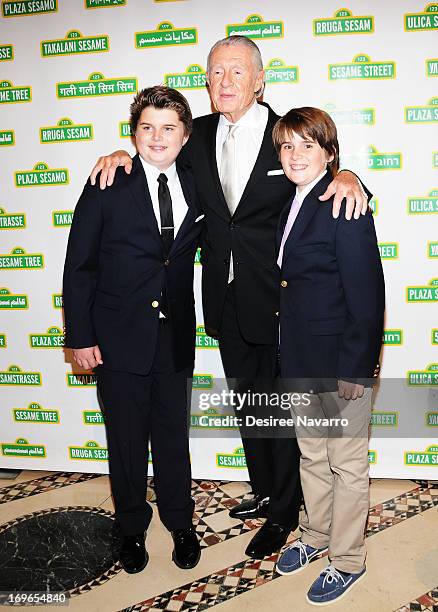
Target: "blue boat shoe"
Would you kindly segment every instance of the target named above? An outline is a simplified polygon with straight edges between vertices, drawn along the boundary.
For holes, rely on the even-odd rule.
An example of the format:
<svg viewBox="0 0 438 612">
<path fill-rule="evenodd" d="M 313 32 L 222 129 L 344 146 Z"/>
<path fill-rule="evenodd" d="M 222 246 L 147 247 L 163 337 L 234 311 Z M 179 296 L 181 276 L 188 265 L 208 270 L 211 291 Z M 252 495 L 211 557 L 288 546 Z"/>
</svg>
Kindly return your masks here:
<svg viewBox="0 0 438 612">
<path fill-rule="evenodd" d="M 305 568 L 313 561 L 321 557 L 328 549 L 327 547 L 319 549 L 303 543 L 300 539 L 298 539 L 284 551 L 277 562 L 276 569 L 277 572 L 282 575 L 289 575 L 293 573 L 297 573 Z"/>
<path fill-rule="evenodd" d="M 363 578 L 366 572 L 366 566 L 360 573 L 348 573 L 337 570 L 332 564 L 326 567 L 314 582 L 307 594 L 307 601 L 313 605 L 327 605 L 331 603 L 339 601 L 353 586 Z"/>
</svg>

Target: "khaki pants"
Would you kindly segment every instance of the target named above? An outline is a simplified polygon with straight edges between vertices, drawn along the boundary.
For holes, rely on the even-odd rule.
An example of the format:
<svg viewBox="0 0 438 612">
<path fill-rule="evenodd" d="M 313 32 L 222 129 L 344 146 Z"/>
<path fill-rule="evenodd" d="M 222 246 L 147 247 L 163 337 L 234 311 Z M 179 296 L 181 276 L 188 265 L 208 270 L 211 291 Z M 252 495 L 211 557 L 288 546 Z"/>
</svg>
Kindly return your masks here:
<svg viewBox="0 0 438 612">
<path fill-rule="evenodd" d="M 336 393 L 310 394 L 310 406 L 301 405 L 292 409 L 294 413 L 298 441 L 301 452 L 300 471 L 303 493 L 307 515 L 300 525 L 304 543 L 316 548 L 327 548 L 330 560 L 336 569 L 344 572 L 357 573 L 363 569 L 366 555 L 364 540 L 364 532 L 367 520 L 369 503 L 368 431 L 371 413 L 371 401 L 372 389 L 366 388 L 363 397 L 352 401 L 341 400 Z M 298 423 L 297 417 L 306 418 L 342 418 L 348 420 L 348 427 L 329 427 Z"/>
</svg>

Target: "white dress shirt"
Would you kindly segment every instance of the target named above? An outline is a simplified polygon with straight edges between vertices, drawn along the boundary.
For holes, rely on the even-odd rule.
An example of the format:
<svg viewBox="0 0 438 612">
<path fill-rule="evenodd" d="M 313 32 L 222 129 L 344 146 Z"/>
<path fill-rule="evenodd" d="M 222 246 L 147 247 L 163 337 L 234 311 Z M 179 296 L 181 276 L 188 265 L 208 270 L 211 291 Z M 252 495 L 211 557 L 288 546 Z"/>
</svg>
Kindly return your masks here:
<svg viewBox="0 0 438 612">
<path fill-rule="evenodd" d="M 238 152 L 235 159 L 235 173 L 237 201 L 241 201 L 240 200 L 255 164 L 260 150 L 269 115 L 268 109 L 255 101 L 253 105 L 247 111 L 234 125 L 239 126 L 234 135 L 236 149 Z M 216 156 L 218 171 L 220 176 L 222 151 L 224 142 L 229 132 L 229 126 L 233 124 L 221 114 L 218 123 L 216 137 Z M 230 266 L 228 282 L 232 281 L 234 277 L 232 253 L 230 255 Z"/>
<path fill-rule="evenodd" d="M 166 171 L 162 171 L 148 163 L 140 156 L 140 159 L 146 175 L 149 191 L 151 198 L 154 212 L 157 222 L 159 232 L 161 233 L 161 221 L 158 194 L 158 176 L 162 173 L 166 175 L 168 179 L 168 185 L 172 201 L 172 207 L 174 223 L 174 238 L 176 236 L 188 211 L 188 206 L 184 196 L 176 169 L 176 165 L 174 162 Z"/>
</svg>

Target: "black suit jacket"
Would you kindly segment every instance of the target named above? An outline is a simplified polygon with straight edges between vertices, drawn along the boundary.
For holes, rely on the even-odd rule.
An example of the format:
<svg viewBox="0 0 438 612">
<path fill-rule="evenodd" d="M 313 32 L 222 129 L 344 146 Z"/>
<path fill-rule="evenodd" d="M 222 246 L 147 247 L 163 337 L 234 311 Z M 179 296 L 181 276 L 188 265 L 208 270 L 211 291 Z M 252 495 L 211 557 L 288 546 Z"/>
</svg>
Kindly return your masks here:
<svg viewBox="0 0 438 612">
<path fill-rule="evenodd" d="M 273 344 L 277 343 L 279 300 L 279 271 L 276 262 L 276 234 L 279 216 L 285 202 L 295 190 L 295 186 L 283 175 L 268 175 L 269 170 L 281 170 L 281 165 L 272 142 L 272 128 L 279 118 L 266 103 L 259 103 L 268 108 L 268 120 L 258 157 L 243 194 L 233 216 L 230 213 L 222 191 L 216 160 L 216 134 L 220 113 L 209 114 L 194 120 L 194 130 L 182 154 L 194 171 L 200 203 L 205 215 L 205 222 L 202 243 L 202 296 L 206 332 L 216 337 L 221 327 L 222 313 L 227 286 L 231 251 L 233 252 L 234 278 L 237 314 L 240 329 L 247 342 L 259 344 Z"/>
<path fill-rule="evenodd" d="M 332 178 L 329 171 L 305 198 L 284 247 L 281 272 L 280 335 L 281 374 L 283 378 L 313 378 L 313 388 L 318 390 L 318 380 L 326 390 L 329 380 L 336 386 L 337 379 L 354 380 L 371 379 L 379 357 L 383 330 L 384 304 L 384 280 L 371 210 L 357 220 L 345 221 L 345 205 L 338 219 L 333 219 L 331 201 L 320 202 L 317 197 L 324 193 Z M 291 204 L 292 197 L 281 214 L 276 244 L 280 245 Z"/>
<path fill-rule="evenodd" d="M 196 190 L 191 172 L 177 165 L 177 170 L 183 192 L 189 208 L 182 225 L 176 236 L 167 260 L 164 254 L 162 242 L 140 157 L 135 155 L 131 174 L 127 175 L 122 168 L 117 170 L 113 187 L 103 191 L 87 182 L 75 210 L 68 243 L 64 272 L 63 293 L 66 330 L 66 346 L 73 348 L 89 347 L 98 344 L 101 349 L 104 365 L 108 369 L 143 374 L 150 372 L 155 351 L 158 330 L 161 293 L 166 285 L 172 327 L 175 367 L 179 370 L 193 363 L 195 346 L 195 318 L 193 288 L 193 263 L 202 223 L 194 221 L 200 214 L 196 201 Z"/>
<path fill-rule="evenodd" d="M 202 290 L 204 318 L 207 333 L 217 335 L 221 326 L 222 312 L 227 287 L 231 250 L 233 254 L 237 314 L 242 334 L 247 341 L 262 344 L 270 344 L 275 341 L 278 324 L 278 302 L 279 272 L 276 263 L 276 250 L 275 239 L 279 215 L 294 187 L 284 175 L 268 175 L 268 170 L 282 170 L 272 142 L 272 129 L 278 117 L 267 104 L 262 104 L 268 108 L 269 116 L 259 154 L 241 199 L 232 218 L 224 197 L 217 169 L 216 152 L 216 133 L 220 114 L 215 113 L 195 119 L 193 132 L 183 152 L 187 154 L 195 175 L 201 206 L 205 215 L 205 227 L 202 242 Z"/>
</svg>

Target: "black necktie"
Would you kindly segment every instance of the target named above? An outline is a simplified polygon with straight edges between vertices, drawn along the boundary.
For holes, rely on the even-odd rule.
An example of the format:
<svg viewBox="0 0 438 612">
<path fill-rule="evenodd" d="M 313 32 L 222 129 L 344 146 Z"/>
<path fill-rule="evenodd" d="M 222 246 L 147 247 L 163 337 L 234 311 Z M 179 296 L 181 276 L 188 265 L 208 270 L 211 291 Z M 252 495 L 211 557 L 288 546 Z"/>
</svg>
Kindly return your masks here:
<svg viewBox="0 0 438 612">
<path fill-rule="evenodd" d="M 168 182 L 167 176 L 162 172 L 158 177 L 158 196 L 160 213 L 161 227 L 161 236 L 166 259 L 167 259 L 174 239 L 174 226 L 171 196 L 167 182 Z M 161 312 L 167 319 L 169 316 L 167 289 L 167 284 L 165 279 L 161 296 Z"/>
<path fill-rule="evenodd" d="M 162 172 L 158 177 L 158 195 L 161 224 L 161 235 L 166 257 L 168 256 L 174 239 L 174 224 L 172 208 L 172 202 L 170 192 L 167 184 L 168 180 L 167 176 Z"/>
</svg>

